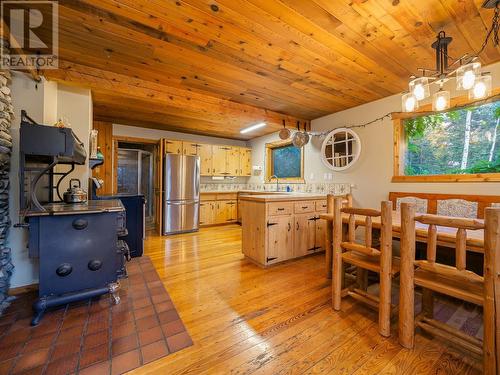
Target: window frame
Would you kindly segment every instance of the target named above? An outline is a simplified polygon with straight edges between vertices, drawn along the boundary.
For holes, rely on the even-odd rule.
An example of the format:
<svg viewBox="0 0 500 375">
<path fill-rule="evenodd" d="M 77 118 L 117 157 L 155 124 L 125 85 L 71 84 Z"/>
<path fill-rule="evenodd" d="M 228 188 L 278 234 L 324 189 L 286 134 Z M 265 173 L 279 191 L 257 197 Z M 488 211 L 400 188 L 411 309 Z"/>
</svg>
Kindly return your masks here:
<svg viewBox="0 0 500 375">
<path fill-rule="evenodd" d="M 338 172 L 346 170 L 350 168 L 359 160 L 361 153 L 362 149 L 361 144 L 361 140 L 358 134 L 353 130 L 349 128 L 341 127 L 343 128 L 337 128 L 329 132 L 322 143 L 321 150 L 321 159 L 324 165 L 329 169 L 333 171 Z M 325 154 L 326 148 L 329 144 L 330 139 L 334 137 L 337 134 L 342 132 L 349 133 L 352 137 L 350 142 L 346 137 L 346 141 L 334 142 L 330 143 L 332 146 L 332 161 L 338 157 L 333 156 L 335 153 L 335 144 L 346 143 L 346 150 L 347 148 L 347 143 L 357 144 L 357 149 L 355 153 L 347 154 L 338 158 L 347 158 L 352 157 L 352 160 L 343 166 L 334 166 L 334 163 L 330 164 L 327 159 Z"/>
<path fill-rule="evenodd" d="M 421 175 L 409 176 L 404 174 L 404 158 L 406 147 L 406 140 L 404 134 L 404 120 L 411 118 L 440 113 L 431 111 L 431 105 L 425 105 L 417 112 L 408 113 L 400 112 L 392 114 L 394 147 L 393 154 L 393 176 L 391 181 L 395 183 L 417 182 L 424 183 L 461 182 L 500 182 L 500 173 L 457 174 Z M 451 99 L 450 108 L 441 112 L 444 113 L 451 110 L 456 106 L 460 106 L 472 104 L 466 96 Z M 491 96 L 500 95 L 500 89 L 494 89 Z"/>
<path fill-rule="evenodd" d="M 272 158 L 272 150 L 278 148 L 285 147 L 293 144 L 291 140 L 285 140 L 283 141 L 278 141 L 267 143 L 265 145 L 265 160 L 266 164 L 265 179 L 266 183 L 275 182 L 275 179 L 269 179 L 273 175 Z M 304 174 L 304 147 L 300 148 L 301 159 L 300 174 L 300 178 L 295 177 L 289 178 L 278 178 L 280 182 L 289 183 L 305 183 Z"/>
</svg>

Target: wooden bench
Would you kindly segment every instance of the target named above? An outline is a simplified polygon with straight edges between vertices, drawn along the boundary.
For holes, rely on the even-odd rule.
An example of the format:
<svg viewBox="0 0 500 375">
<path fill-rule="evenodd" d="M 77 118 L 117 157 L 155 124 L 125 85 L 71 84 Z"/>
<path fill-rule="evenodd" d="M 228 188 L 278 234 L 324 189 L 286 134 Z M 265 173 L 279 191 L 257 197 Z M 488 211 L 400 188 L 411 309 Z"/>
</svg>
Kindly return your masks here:
<svg viewBox="0 0 500 375">
<path fill-rule="evenodd" d="M 475 218 L 484 219 L 484 214 L 487 207 L 495 206 L 500 207 L 500 196 L 490 195 L 473 195 L 451 194 L 418 193 L 411 192 L 389 192 L 389 200 L 392 201 L 394 209 L 399 208 L 398 200 L 405 198 L 415 198 L 418 200 L 426 201 L 426 212 L 421 212 L 419 213 L 437 214 L 449 216 L 456 216 L 440 212 L 438 212 L 438 205 L 440 201 L 447 202 L 445 201 L 456 200 L 463 201 L 466 203 L 476 204 L 477 206 L 475 214 Z"/>
</svg>

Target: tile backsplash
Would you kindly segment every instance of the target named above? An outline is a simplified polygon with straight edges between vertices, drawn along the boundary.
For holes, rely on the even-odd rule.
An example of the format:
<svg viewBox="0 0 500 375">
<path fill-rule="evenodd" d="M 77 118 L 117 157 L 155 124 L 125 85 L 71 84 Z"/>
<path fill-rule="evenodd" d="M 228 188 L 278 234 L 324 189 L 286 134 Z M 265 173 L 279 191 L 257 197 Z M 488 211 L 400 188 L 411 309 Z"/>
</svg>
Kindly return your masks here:
<svg viewBox="0 0 500 375">
<path fill-rule="evenodd" d="M 316 183 L 294 184 L 289 184 L 283 183 L 279 185 L 279 191 L 286 191 L 288 186 L 293 192 L 310 193 L 322 193 L 326 194 L 331 193 L 338 195 L 350 193 L 351 187 L 349 183 Z M 201 183 L 200 188 L 201 192 L 214 191 L 239 191 L 243 190 L 268 191 L 276 191 L 276 183 Z"/>
</svg>

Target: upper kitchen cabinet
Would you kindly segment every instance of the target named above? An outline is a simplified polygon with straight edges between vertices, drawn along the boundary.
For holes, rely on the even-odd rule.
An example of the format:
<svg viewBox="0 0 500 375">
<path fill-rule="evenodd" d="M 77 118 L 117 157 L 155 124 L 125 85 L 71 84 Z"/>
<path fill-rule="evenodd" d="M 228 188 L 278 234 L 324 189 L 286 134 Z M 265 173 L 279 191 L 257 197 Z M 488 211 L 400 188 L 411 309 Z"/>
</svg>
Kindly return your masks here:
<svg viewBox="0 0 500 375">
<path fill-rule="evenodd" d="M 232 176 L 236 176 L 240 175 L 240 147 L 230 147 L 230 150 L 227 151 L 226 158 L 226 171 L 227 175 Z"/>
<path fill-rule="evenodd" d="M 226 176 L 230 175 L 227 170 L 227 166 L 228 154 L 231 149 L 232 148 L 228 146 L 224 146 L 214 145 L 212 147 L 212 174 L 216 176 Z"/>
<path fill-rule="evenodd" d="M 213 175 L 218 176 L 251 176 L 251 149 L 234 146 L 212 146 L 213 154 Z"/>
<path fill-rule="evenodd" d="M 240 148 L 239 151 L 239 175 L 242 176 L 251 176 L 252 168 L 252 163 L 251 158 L 252 150 L 247 148 Z"/>
<path fill-rule="evenodd" d="M 178 140 L 165 140 L 165 148 L 164 146 L 165 153 L 170 154 L 182 154 L 183 146 L 183 142 Z"/>
<path fill-rule="evenodd" d="M 213 174 L 212 169 L 213 169 L 212 156 L 212 147 L 214 146 L 207 144 L 199 144 L 199 147 L 197 149 L 198 155 L 200 158 L 200 172 L 201 176 L 210 176 Z"/>
<path fill-rule="evenodd" d="M 214 145 L 199 143 L 192 141 L 170 140 L 164 140 L 165 153 L 191 155 L 200 157 L 200 176 L 251 176 L 251 149 L 237 146 Z"/>
<path fill-rule="evenodd" d="M 193 156 L 197 156 L 198 154 L 198 149 L 199 149 L 201 145 L 200 144 L 195 142 L 183 141 L 182 144 L 182 154 L 187 155 Z"/>
</svg>

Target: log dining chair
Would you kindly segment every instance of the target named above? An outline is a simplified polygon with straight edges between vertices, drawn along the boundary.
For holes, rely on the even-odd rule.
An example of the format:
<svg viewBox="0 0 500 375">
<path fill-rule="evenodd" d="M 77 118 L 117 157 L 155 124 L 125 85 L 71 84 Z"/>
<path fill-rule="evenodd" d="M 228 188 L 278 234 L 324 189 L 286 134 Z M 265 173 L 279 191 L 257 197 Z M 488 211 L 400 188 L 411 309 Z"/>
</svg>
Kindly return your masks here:
<svg viewBox="0 0 500 375">
<path fill-rule="evenodd" d="M 500 208 L 486 208 L 485 221 L 468 218 L 460 218 L 427 214 L 416 214 L 414 204 L 402 203 L 401 208 L 401 259 L 399 317 L 399 343 L 406 348 L 413 348 L 414 344 L 415 325 L 437 337 L 483 357 L 484 374 L 497 374 L 500 346 L 499 307 L 500 283 L 499 279 L 500 245 Z M 461 300 L 466 301 L 483 307 L 484 337 L 480 340 L 433 318 L 433 291 Z M 478 231 L 484 229 L 484 277 L 466 269 L 467 231 Z M 443 227 L 456 233 L 455 267 L 436 262 L 436 247 L 439 241 L 438 229 Z M 427 254 L 425 260 L 415 260 L 416 223 L 428 224 Z M 415 318 L 414 310 L 415 300 L 414 290 L 415 286 L 423 287 L 422 312 Z"/>
<path fill-rule="evenodd" d="M 378 310 L 379 317 L 378 322 L 380 334 L 386 337 L 390 336 L 390 323 L 392 306 L 391 301 L 391 280 L 399 271 L 398 261 L 393 261 L 392 252 L 392 203 L 388 201 L 381 202 L 381 210 L 346 207 L 342 208 L 342 199 L 336 198 L 334 202 L 333 237 L 333 263 L 332 294 L 333 308 L 338 311 L 341 307 L 341 298 L 348 295 L 357 300 L 365 303 Z M 358 278 L 358 282 L 351 286 L 342 289 L 342 281 L 344 270 L 344 263 L 357 267 L 358 275 L 367 276 L 366 271 L 372 271 L 380 275 L 380 288 L 379 297 L 368 293 L 366 279 Z M 372 219 L 379 216 L 381 221 L 380 230 L 380 249 L 373 248 L 372 228 Z M 365 233 L 364 243 L 356 243 L 355 234 L 356 222 L 364 219 Z M 342 241 L 342 214 L 349 214 L 348 227 L 348 241 Z"/>
<path fill-rule="evenodd" d="M 332 225 L 327 224 L 327 229 L 325 232 L 325 246 L 326 250 L 325 254 L 326 268 L 326 272 L 327 278 L 331 279 L 332 275 L 332 262 L 333 246 Z M 353 198 L 352 194 L 348 193 L 348 194 L 337 196 L 333 194 L 327 194 L 327 201 L 326 210 L 328 214 L 333 214 L 334 202 L 335 197 L 341 197 L 342 201 L 343 207 L 352 207 L 353 202 Z"/>
</svg>

